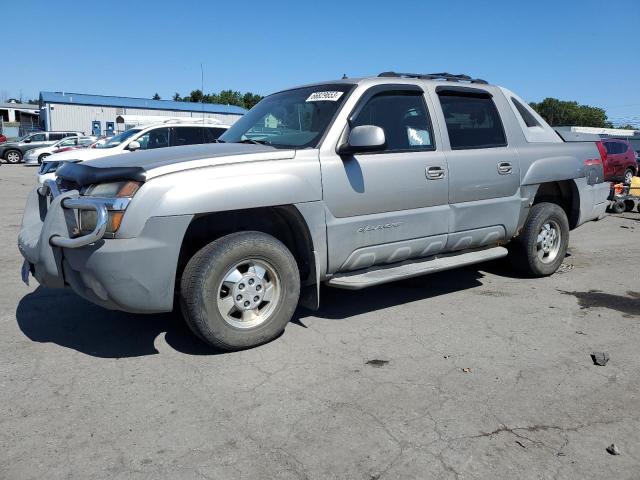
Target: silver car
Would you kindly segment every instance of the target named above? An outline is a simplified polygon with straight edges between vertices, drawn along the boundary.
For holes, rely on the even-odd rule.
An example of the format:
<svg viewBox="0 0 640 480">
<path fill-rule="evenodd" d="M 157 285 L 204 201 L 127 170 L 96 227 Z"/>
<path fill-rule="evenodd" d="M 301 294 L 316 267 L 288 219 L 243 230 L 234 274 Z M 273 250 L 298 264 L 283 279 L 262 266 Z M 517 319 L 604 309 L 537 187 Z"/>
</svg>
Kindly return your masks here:
<svg viewBox="0 0 640 480">
<path fill-rule="evenodd" d="M 604 216 L 610 187 L 603 180 L 603 165 L 597 137 L 572 134 L 561 137 L 524 101 L 508 90 L 465 75 L 384 73 L 376 77 L 315 84 L 282 91 L 266 97 L 212 144 L 146 150 L 60 166 L 56 179 L 33 191 L 28 199 L 18 243 L 24 259 L 23 279 L 33 276 L 43 285 L 54 288 L 71 287 L 78 295 L 106 308 L 141 313 L 169 312 L 178 304 L 187 323 L 201 339 L 219 348 L 232 350 L 258 345 L 276 338 L 286 327 L 298 305 L 318 308 L 321 283 L 337 288 L 357 289 L 508 256 L 516 267 L 529 276 L 553 275 L 565 258 L 571 229 Z"/>
<path fill-rule="evenodd" d="M 95 143 L 98 137 L 92 136 L 75 136 L 65 138 L 51 145 L 46 146 L 29 150 L 27 152 L 24 156 L 24 161 L 25 165 L 40 165 L 44 159 L 51 155 L 51 154 L 78 148 L 83 148 Z"/>
</svg>

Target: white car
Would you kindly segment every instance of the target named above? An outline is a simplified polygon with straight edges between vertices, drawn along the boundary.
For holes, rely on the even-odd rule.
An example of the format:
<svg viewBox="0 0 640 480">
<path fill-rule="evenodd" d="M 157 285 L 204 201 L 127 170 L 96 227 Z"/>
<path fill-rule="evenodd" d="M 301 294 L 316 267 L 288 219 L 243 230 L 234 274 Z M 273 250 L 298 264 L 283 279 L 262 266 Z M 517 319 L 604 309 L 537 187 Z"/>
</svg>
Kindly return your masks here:
<svg viewBox="0 0 640 480">
<path fill-rule="evenodd" d="M 84 147 L 96 142 L 97 137 L 93 136 L 75 136 L 71 137 L 67 137 L 51 145 L 46 146 L 29 150 L 27 152 L 24 157 L 24 164 L 31 166 L 41 164 L 44 159 L 52 154 L 57 150 L 67 148 L 73 149 L 79 147 Z"/>
<path fill-rule="evenodd" d="M 51 155 L 44 160 L 38 172 L 38 182 L 42 184 L 49 179 L 55 179 L 55 172 L 62 162 L 79 162 L 130 152 L 167 147 L 208 143 L 214 143 L 220 135 L 230 127 L 211 119 L 207 119 L 203 121 L 194 121 L 184 122 L 173 120 L 162 123 L 132 128 L 113 137 L 102 144 L 96 144 L 94 148 L 78 149 Z"/>
</svg>

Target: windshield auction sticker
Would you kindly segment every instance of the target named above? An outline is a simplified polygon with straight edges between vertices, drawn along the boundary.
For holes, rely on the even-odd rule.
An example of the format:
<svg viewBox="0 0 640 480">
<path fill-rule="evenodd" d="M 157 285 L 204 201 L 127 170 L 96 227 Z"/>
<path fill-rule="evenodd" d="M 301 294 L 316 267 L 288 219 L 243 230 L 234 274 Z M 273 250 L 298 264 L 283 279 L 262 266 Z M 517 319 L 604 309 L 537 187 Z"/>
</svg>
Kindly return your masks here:
<svg viewBox="0 0 640 480">
<path fill-rule="evenodd" d="M 306 102 L 327 101 L 336 101 L 342 96 L 344 92 L 340 91 L 323 91 L 319 92 L 315 92 L 310 95 L 306 100 Z"/>
</svg>

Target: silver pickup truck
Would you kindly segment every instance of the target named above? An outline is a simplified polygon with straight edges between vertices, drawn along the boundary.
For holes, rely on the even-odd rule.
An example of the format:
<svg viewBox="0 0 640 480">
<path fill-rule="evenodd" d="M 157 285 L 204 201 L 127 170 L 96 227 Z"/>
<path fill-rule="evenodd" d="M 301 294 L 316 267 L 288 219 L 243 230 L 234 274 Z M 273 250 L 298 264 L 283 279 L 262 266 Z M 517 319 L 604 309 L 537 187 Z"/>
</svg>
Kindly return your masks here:
<svg viewBox="0 0 640 480">
<path fill-rule="evenodd" d="M 597 138 L 557 133 L 525 102 L 509 90 L 464 75 L 384 73 L 376 77 L 327 82 L 281 91 L 265 98 L 219 138 L 216 144 L 167 148 L 67 164 L 58 171 L 58 178 L 33 191 L 28 198 L 19 240 L 25 282 L 32 274 L 43 287 L 70 287 L 79 295 L 106 308 L 142 313 L 167 312 L 179 307 L 191 329 L 203 340 L 222 349 L 241 349 L 270 341 L 284 330 L 299 303 L 317 309 L 322 282 L 331 287 L 357 289 L 508 256 L 516 266 L 533 277 L 553 274 L 564 259 L 570 230 L 605 215 L 609 186 L 603 182 L 602 158 L 605 153 Z"/>
</svg>

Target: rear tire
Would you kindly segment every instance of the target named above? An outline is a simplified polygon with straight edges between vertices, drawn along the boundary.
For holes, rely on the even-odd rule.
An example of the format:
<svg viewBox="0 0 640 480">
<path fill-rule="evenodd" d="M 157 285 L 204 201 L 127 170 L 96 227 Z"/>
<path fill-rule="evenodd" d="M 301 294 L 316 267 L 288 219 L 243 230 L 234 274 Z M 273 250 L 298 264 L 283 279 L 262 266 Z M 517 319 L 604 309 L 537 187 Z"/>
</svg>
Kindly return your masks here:
<svg viewBox="0 0 640 480">
<path fill-rule="evenodd" d="M 5 157 L 4 157 L 7 162 L 11 164 L 17 164 L 21 162 L 23 157 L 22 153 L 18 150 L 10 150 L 5 153 Z"/>
<path fill-rule="evenodd" d="M 630 212 L 631 210 L 632 212 L 635 206 L 635 202 L 632 200 L 626 200 L 624 201 L 625 211 Z"/>
<path fill-rule="evenodd" d="M 300 289 L 300 278 L 297 264 L 292 254 L 283 243 L 271 236 L 261 232 L 237 232 L 211 242 L 195 254 L 188 262 L 181 279 L 181 309 L 186 322 L 196 335 L 212 346 L 226 350 L 237 350 L 259 345 L 274 339 L 284 331 L 297 306 Z"/>
<path fill-rule="evenodd" d="M 618 200 L 610 207 L 612 212 L 616 214 L 620 214 L 624 212 L 626 210 L 626 206 L 624 201 L 620 200 Z"/>
<path fill-rule="evenodd" d="M 566 255 L 569 239 L 569 225 L 566 214 L 560 206 L 552 203 L 543 202 L 532 206 L 522 231 L 515 241 L 510 253 L 511 259 L 515 267 L 527 275 L 538 277 L 551 275 L 559 268 Z"/>
<path fill-rule="evenodd" d="M 632 181 L 633 175 L 634 177 L 634 171 L 630 168 L 626 170 L 625 171 L 623 178 L 623 181 L 625 185 L 630 185 Z"/>
</svg>

